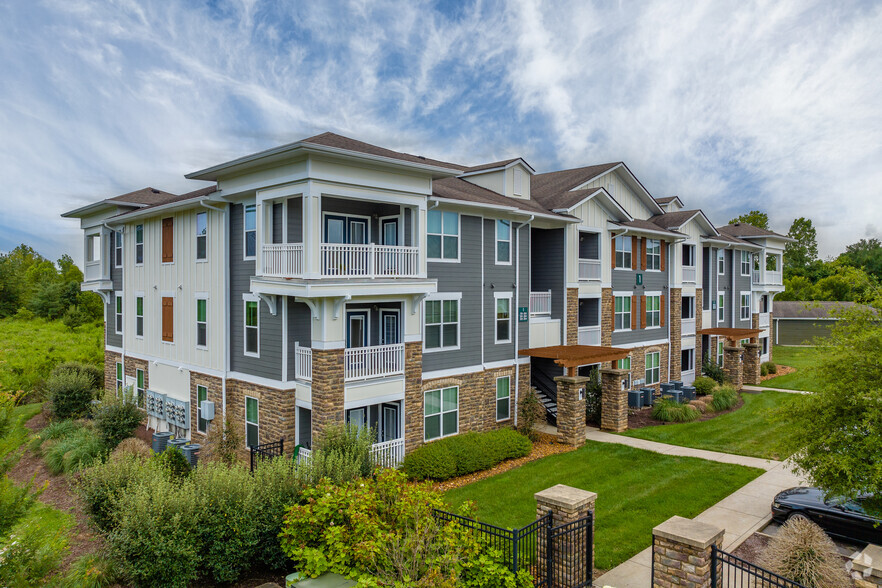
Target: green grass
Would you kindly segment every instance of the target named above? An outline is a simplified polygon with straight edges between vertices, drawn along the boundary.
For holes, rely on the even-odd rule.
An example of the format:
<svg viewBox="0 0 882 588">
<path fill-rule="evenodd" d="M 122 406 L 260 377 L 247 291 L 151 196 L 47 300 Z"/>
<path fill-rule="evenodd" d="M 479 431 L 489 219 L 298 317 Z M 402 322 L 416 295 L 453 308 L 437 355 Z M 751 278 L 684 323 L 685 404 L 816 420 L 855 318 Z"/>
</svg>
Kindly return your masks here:
<svg viewBox="0 0 882 588">
<path fill-rule="evenodd" d="M 521 527 L 535 519 L 535 493 L 560 483 L 597 493 L 595 528 L 596 567 L 605 570 L 616 566 L 651 544 L 651 529 L 674 515 L 693 517 L 761 474 L 762 470 L 690 458 L 663 455 L 620 445 L 588 442 L 583 448 L 573 452 L 551 456 L 525 464 L 519 468 L 446 492 L 445 499 L 453 509 L 467 499 L 476 502 L 479 520 L 505 527 Z"/>
<path fill-rule="evenodd" d="M 775 388 L 810 391 L 818 391 L 816 379 L 811 372 L 810 368 L 816 360 L 818 351 L 815 347 L 774 346 L 772 356 L 775 364 L 795 367 L 796 371 L 790 374 L 775 377 L 762 382 L 763 386 Z"/>
<path fill-rule="evenodd" d="M 621 435 L 681 446 L 770 459 L 781 459 L 777 445 L 786 422 L 770 420 L 770 411 L 783 403 L 791 400 L 799 402 L 800 396 L 788 393 L 767 391 L 757 394 L 743 393 L 744 405 L 735 411 L 704 421 L 698 422 L 647 427 L 627 431 Z"/>
<path fill-rule="evenodd" d="M 6 318 L 0 320 L 0 388 L 11 391 L 20 390 L 30 391 L 45 379 L 56 365 L 65 361 L 78 361 L 95 364 L 103 363 L 103 325 L 93 323 L 81 326 L 72 331 L 59 321 L 47 321 L 39 318 L 28 320 Z"/>
</svg>

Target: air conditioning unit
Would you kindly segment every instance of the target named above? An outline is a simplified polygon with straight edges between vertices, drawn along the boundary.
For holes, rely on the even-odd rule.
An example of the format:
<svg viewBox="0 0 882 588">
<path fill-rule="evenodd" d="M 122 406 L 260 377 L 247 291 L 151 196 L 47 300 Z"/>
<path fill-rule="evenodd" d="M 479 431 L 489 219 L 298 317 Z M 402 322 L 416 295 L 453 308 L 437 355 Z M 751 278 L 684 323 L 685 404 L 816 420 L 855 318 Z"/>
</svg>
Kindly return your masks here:
<svg viewBox="0 0 882 588">
<path fill-rule="evenodd" d="M 215 406 L 213 401 L 205 400 L 200 403 L 199 407 L 201 412 L 201 418 L 205 420 L 210 421 L 214 420 L 215 416 Z"/>
</svg>

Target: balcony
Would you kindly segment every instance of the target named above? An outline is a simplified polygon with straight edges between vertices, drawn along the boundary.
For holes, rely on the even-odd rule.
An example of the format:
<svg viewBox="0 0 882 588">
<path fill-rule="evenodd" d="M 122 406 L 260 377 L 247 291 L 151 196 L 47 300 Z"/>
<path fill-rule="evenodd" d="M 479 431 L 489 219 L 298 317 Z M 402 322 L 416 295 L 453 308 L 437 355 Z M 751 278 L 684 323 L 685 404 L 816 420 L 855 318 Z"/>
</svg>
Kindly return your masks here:
<svg viewBox="0 0 882 588">
<path fill-rule="evenodd" d="M 588 345 L 597 346 L 601 345 L 601 326 L 580 326 L 578 329 L 578 345 Z"/>
<path fill-rule="evenodd" d="M 303 255 L 304 249 L 302 243 L 290 243 L 288 244 L 263 244 L 262 251 L 263 275 L 271 277 L 280 277 L 285 278 L 298 277 L 302 277 L 303 273 Z"/>
<path fill-rule="evenodd" d="M 759 328 L 768 328 L 770 325 L 770 313 L 759 313 Z"/>
<path fill-rule="evenodd" d="M 321 259 L 321 277 L 364 278 L 412 278 L 419 277 L 419 249 L 414 247 L 367 244 L 338 244 L 324 243 L 320 245 Z"/>
<path fill-rule="evenodd" d="M 306 381 L 312 381 L 312 349 L 308 347 L 302 347 L 298 345 L 295 345 L 294 354 L 295 352 L 295 378 Z"/>
<path fill-rule="evenodd" d="M 529 307 L 530 317 L 551 316 L 551 290 L 543 292 L 530 292 Z"/>
<path fill-rule="evenodd" d="M 696 326 L 696 322 L 695 318 L 690 318 L 688 319 L 682 319 L 681 324 L 681 336 L 686 336 L 695 335 Z"/>
<path fill-rule="evenodd" d="M 763 271 L 759 270 L 753 270 L 752 275 L 752 284 L 757 285 L 763 285 L 780 286 L 783 284 L 781 271 L 767 270 Z"/>
<path fill-rule="evenodd" d="M 344 352 L 344 381 L 356 381 L 404 374 L 404 343 L 393 344 L 348 348 Z"/>
<path fill-rule="evenodd" d="M 371 455 L 376 465 L 382 468 L 393 468 L 398 467 L 404 458 L 404 438 L 393 439 L 393 440 L 376 443 L 371 446 Z M 311 457 L 311 450 L 301 447 L 298 452 L 298 462 L 308 462 Z"/>
<path fill-rule="evenodd" d="M 601 264 L 600 260 L 592 259 L 583 259 L 579 258 L 579 281 L 597 280 L 601 280 Z"/>
<path fill-rule="evenodd" d="M 695 283 L 696 281 L 696 268 L 693 266 L 683 266 L 682 271 L 682 282 Z"/>
</svg>

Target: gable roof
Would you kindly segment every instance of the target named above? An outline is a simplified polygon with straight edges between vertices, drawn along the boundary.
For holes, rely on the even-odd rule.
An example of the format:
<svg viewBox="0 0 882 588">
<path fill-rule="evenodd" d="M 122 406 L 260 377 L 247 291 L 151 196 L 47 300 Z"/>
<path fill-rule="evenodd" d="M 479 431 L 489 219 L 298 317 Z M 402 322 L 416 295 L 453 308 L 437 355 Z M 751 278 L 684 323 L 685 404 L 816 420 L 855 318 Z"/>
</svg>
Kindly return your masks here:
<svg viewBox="0 0 882 588">
<path fill-rule="evenodd" d="M 692 210 L 682 210 L 653 216 L 649 220 L 661 227 L 669 230 L 678 229 L 696 217 L 700 217 L 701 221 L 709 228 L 713 236 L 719 235 L 719 233 L 701 209 L 694 209 Z"/>
<path fill-rule="evenodd" d="M 519 210 L 529 214 L 541 215 L 545 217 L 557 217 L 564 221 L 571 220 L 575 217 L 553 213 L 540 204 L 532 200 L 514 198 L 510 198 L 460 178 L 451 177 L 432 181 L 433 197 L 474 203 Z"/>
<path fill-rule="evenodd" d="M 773 310 L 773 316 L 777 319 L 800 318 L 800 319 L 813 318 L 818 319 L 837 320 L 841 317 L 836 316 L 836 312 L 856 308 L 872 311 L 875 315 L 879 312 L 869 306 L 849 301 L 779 301 L 775 300 Z"/>
<path fill-rule="evenodd" d="M 789 237 L 745 223 L 735 223 L 718 228 L 719 232 L 733 237 L 742 238 L 753 238 L 774 237 L 784 239 L 790 239 Z"/>
<path fill-rule="evenodd" d="M 678 201 L 682 207 L 683 203 L 679 196 L 670 196 L 668 197 L 654 197 L 655 201 L 660 204 L 668 204 L 673 201 Z"/>
<path fill-rule="evenodd" d="M 576 195 L 569 193 L 572 189 L 618 166 L 622 162 L 615 162 L 566 170 L 557 171 L 534 175 L 531 181 L 531 196 L 548 209 L 564 209 L 569 208 L 582 200 L 584 195 Z"/>
<path fill-rule="evenodd" d="M 463 175 L 468 175 L 480 172 L 491 170 L 503 169 L 508 167 L 515 163 L 520 162 L 532 175 L 536 174 L 534 168 L 521 157 L 517 157 L 510 159 L 496 162 L 492 162 L 466 168 L 464 171 Z"/>
<path fill-rule="evenodd" d="M 465 170 L 467 166 L 431 159 L 421 156 L 391 150 L 330 132 L 326 132 L 300 141 L 300 143 L 306 143 L 331 147 L 377 156 L 400 160 L 414 163 Z"/>
<path fill-rule="evenodd" d="M 609 221 L 615 225 L 635 229 L 639 232 L 644 232 L 677 238 L 684 237 L 688 235 L 663 228 L 656 224 L 650 220 L 637 219 L 633 219 L 628 221 Z"/>
</svg>

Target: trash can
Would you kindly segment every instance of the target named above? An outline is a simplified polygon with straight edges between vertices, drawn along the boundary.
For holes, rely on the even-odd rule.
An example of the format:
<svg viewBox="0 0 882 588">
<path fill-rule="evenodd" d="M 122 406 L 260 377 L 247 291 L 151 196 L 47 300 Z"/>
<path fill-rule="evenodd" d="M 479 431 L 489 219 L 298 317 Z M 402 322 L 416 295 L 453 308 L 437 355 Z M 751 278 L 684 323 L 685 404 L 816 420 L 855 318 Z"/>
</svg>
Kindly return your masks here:
<svg viewBox="0 0 882 588">
<path fill-rule="evenodd" d="M 645 387 L 640 389 L 643 394 L 643 404 L 648 407 L 653 405 L 653 396 L 655 392 L 655 389 L 651 387 Z"/>
<path fill-rule="evenodd" d="M 681 381 L 675 381 L 669 381 L 671 382 L 669 383 L 674 385 L 674 389 L 678 390 L 682 390 L 683 388 L 683 382 Z"/>
<path fill-rule="evenodd" d="M 168 441 L 172 436 L 172 432 L 154 432 L 152 436 L 152 450 L 156 453 L 162 453 L 166 449 Z"/>
<path fill-rule="evenodd" d="M 180 447 L 192 469 L 197 466 L 198 458 L 198 454 L 201 448 L 201 444 L 187 444 Z"/>
<path fill-rule="evenodd" d="M 694 400 L 696 397 L 696 391 L 695 387 L 691 386 L 683 386 L 682 389 L 684 399 L 688 401 Z"/>
<path fill-rule="evenodd" d="M 642 390 L 633 390 L 628 392 L 628 407 L 636 409 L 642 409 L 644 405 L 644 396 Z"/>
</svg>

